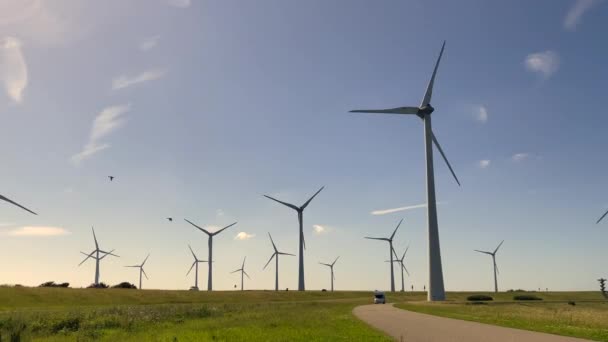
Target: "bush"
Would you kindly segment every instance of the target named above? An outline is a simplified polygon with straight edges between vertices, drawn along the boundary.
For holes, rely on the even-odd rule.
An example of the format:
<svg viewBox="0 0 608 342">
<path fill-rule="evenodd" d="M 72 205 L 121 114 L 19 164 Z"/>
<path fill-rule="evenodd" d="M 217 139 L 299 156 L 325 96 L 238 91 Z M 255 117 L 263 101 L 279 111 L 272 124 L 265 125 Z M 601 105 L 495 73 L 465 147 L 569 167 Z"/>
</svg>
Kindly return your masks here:
<svg viewBox="0 0 608 342">
<path fill-rule="evenodd" d="M 53 281 L 49 281 L 39 285 L 39 287 L 61 287 L 65 288 L 69 287 L 69 283 L 66 282 L 62 283 L 56 283 Z"/>
<path fill-rule="evenodd" d="M 542 298 L 532 295 L 517 295 L 513 297 L 514 300 L 518 300 L 523 301 L 523 300 L 530 301 L 538 300 L 542 300 Z"/>
<path fill-rule="evenodd" d="M 135 285 L 128 282 L 122 282 L 113 286 L 112 287 L 112 288 L 129 289 L 137 289 L 137 287 Z"/>
<path fill-rule="evenodd" d="M 493 299 L 492 297 L 487 295 L 482 295 L 479 294 L 475 295 L 471 295 L 467 297 L 467 300 L 470 301 L 492 301 Z"/>
<path fill-rule="evenodd" d="M 88 288 L 109 288 L 109 285 L 106 284 L 102 282 L 98 284 L 90 284 L 90 285 L 86 287 Z"/>
</svg>

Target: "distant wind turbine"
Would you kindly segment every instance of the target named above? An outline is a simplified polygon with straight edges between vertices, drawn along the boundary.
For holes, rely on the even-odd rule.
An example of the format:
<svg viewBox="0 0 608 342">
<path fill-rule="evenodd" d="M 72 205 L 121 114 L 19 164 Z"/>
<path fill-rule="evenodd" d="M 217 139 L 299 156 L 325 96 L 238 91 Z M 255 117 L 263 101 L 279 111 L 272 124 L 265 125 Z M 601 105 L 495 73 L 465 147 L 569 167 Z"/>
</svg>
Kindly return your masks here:
<svg viewBox="0 0 608 342">
<path fill-rule="evenodd" d="M 276 271 L 275 280 L 275 291 L 279 291 L 279 255 L 286 255 L 295 256 L 294 254 L 279 252 L 270 234 L 270 233 L 267 234 L 269 235 L 274 251 L 267 263 L 263 268 L 263 270 L 265 269 L 272 260 L 274 257 L 275 259 L 275 273 Z"/>
<path fill-rule="evenodd" d="M 236 270 L 230 273 L 242 272 L 241 273 L 241 291 L 245 290 L 244 289 L 244 280 L 243 276 L 245 275 L 250 279 L 251 279 L 249 275 L 246 272 L 244 268 L 245 266 L 245 264 L 246 256 L 243 261 L 242 266 L 241 268 Z"/>
<path fill-rule="evenodd" d="M 124 266 L 126 267 L 135 268 L 139 268 L 139 288 L 141 291 L 142 287 L 142 274 L 147 278 L 145 279 L 149 279 L 143 267 L 148 259 L 150 255 L 149 253 L 148 255 L 140 265 L 136 265 Z"/>
<path fill-rule="evenodd" d="M 191 267 L 187 273 L 186 276 L 191 272 L 192 268 L 195 268 L 195 283 L 194 287 L 198 290 L 198 264 L 208 262 L 205 260 L 201 260 L 197 258 L 190 245 L 188 245 L 194 259 L 194 261 Z"/>
<path fill-rule="evenodd" d="M 460 187 L 460 183 L 453 170 L 447 158 L 433 132 L 431 122 L 431 115 L 435 109 L 430 104 L 432 95 L 434 82 L 438 67 L 440 61 L 445 47 L 445 41 L 444 41 L 438 58 L 421 104 L 417 107 L 401 107 L 388 109 L 372 110 L 352 110 L 353 113 L 407 114 L 412 114 L 417 116 L 423 120 L 424 124 L 425 149 L 426 153 L 427 209 L 428 239 L 429 245 L 429 290 L 427 296 L 427 300 L 432 301 L 440 301 L 445 300 L 445 293 L 442 268 L 439 238 L 435 190 L 433 159 L 433 151 L 432 146 L 435 145 L 443 158 L 457 183 Z"/>
<path fill-rule="evenodd" d="M 335 291 L 334 290 L 334 281 L 335 279 L 334 272 L 333 268 L 335 264 L 339 258 L 339 255 L 334 261 L 334 262 L 330 264 L 324 263 L 319 262 L 319 264 L 326 266 L 330 268 L 331 278 L 331 292 Z"/>
<path fill-rule="evenodd" d="M 367 239 L 369 239 L 387 241 L 389 244 L 390 270 L 391 282 L 390 287 L 391 285 L 391 292 L 395 292 L 394 276 L 394 272 L 393 263 L 394 263 L 393 254 L 394 252 L 392 243 L 395 235 L 397 231 L 403 220 L 404 219 L 401 219 L 398 224 L 391 236 L 388 238 L 364 237 Z"/>
<path fill-rule="evenodd" d="M 226 229 L 237 224 L 237 221 L 217 231 L 212 233 L 186 219 L 184 220 L 189 223 L 203 232 L 208 235 L 208 260 L 209 264 L 208 271 L 208 291 L 212 291 L 212 274 L 213 256 L 212 251 L 213 253 L 213 236 L 217 235 Z"/>
<path fill-rule="evenodd" d="M 604 218 L 605 217 L 608 215 L 608 211 L 606 211 L 596 222 L 596 224 L 600 223 Z"/>
<path fill-rule="evenodd" d="M 309 204 L 324 188 L 323 186 L 308 200 L 302 205 L 303 206 L 298 207 L 292 204 L 284 202 L 264 194 L 265 197 L 277 202 L 297 211 L 298 215 L 299 227 L 299 270 L 298 287 L 298 291 L 305 291 L 304 266 L 304 254 L 305 244 L 303 228 L 303 211 Z"/>
<path fill-rule="evenodd" d="M 23 206 L 16 202 L 15 202 L 4 196 L 0 195 L 0 200 L 2 200 L 12 204 L 25 210 L 35 215 L 37 215 L 36 213 L 29 209 Z"/>
<path fill-rule="evenodd" d="M 395 255 L 395 260 L 392 261 L 400 265 L 401 273 L 401 292 L 405 292 L 404 281 L 404 269 L 408 276 L 410 276 L 409 272 L 405 266 L 404 263 L 405 256 L 408 250 L 409 250 L 409 246 L 408 246 L 403 254 L 401 258 L 398 258 L 396 251 L 393 249 L 394 257 Z M 386 261 L 389 262 L 391 261 Z"/>
<path fill-rule="evenodd" d="M 95 250 L 88 254 L 80 251 L 80 253 L 87 256 L 78 266 L 82 265 L 84 262 L 90 258 L 96 259 L 96 263 L 95 276 L 94 285 L 99 285 L 100 271 L 100 261 L 109 255 L 117 257 L 119 256 L 114 254 L 113 255 L 114 249 L 109 252 L 104 251 L 100 249 L 95 233 L 93 226 L 92 231 L 94 239 L 95 245 Z"/>
<path fill-rule="evenodd" d="M 498 291 L 497 280 L 497 273 L 499 273 L 495 257 L 497 252 L 503 243 L 504 239 L 496 248 L 493 252 L 482 251 L 480 250 L 474 250 L 477 252 L 487 254 L 491 256 L 492 256 L 493 265 L 494 271 L 494 275 L 495 293 L 499 292 Z"/>
</svg>

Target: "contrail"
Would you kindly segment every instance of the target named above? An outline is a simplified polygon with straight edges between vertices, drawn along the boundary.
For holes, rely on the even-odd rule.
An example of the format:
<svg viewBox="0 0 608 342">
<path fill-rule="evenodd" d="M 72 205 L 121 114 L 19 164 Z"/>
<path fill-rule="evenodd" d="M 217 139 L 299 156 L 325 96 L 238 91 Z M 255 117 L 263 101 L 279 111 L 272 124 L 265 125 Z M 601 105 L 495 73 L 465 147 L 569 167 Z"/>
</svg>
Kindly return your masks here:
<svg viewBox="0 0 608 342">
<path fill-rule="evenodd" d="M 427 206 L 427 205 L 428 204 L 424 203 L 423 204 L 419 204 L 415 205 L 396 208 L 380 210 L 375 210 L 371 212 L 371 215 L 382 215 L 389 214 L 397 212 L 410 210 L 413 209 L 423 208 Z M 438 200 L 437 204 L 441 203 Z"/>
</svg>

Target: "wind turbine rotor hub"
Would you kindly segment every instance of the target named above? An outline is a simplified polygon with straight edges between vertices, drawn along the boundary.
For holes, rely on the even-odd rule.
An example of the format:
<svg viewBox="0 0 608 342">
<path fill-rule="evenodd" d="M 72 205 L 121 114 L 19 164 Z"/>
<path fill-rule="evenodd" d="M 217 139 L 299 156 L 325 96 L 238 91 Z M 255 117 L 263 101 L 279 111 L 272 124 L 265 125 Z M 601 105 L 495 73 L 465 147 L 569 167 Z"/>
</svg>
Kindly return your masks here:
<svg viewBox="0 0 608 342">
<path fill-rule="evenodd" d="M 419 108 L 419 114 L 423 116 L 425 115 L 429 115 L 435 111 L 434 107 L 432 107 L 430 103 L 424 106 Z"/>
</svg>

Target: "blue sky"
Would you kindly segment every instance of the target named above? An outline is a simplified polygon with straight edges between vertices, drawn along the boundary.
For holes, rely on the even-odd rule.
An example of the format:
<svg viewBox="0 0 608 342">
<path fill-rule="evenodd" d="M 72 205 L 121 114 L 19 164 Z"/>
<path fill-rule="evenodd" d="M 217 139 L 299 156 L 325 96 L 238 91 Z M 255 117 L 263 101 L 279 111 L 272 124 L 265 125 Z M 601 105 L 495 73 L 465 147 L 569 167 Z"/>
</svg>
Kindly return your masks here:
<svg viewBox="0 0 608 342">
<path fill-rule="evenodd" d="M 294 212 L 262 197 L 267 193 L 289 202 L 302 203 L 322 185 L 327 187 L 305 211 L 307 289 L 329 287 L 329 270 L 317 264 L 341 256 L 336 266 L 336 289 L 388 289 L 387 246 L 362 237 L 389 235 L 400 218 L 406 218 L 395 239 L 398 253 L 410 244 L 406 265 L 412 274 L 405 282 L 420 290 L 427 279 L 426 219 L 424 207 L 374 216 L 371 211 L 416 206 L 425 202 L 423 130 L 418 118 L 348 114 L 349 109 L 418 105 L 443 39 L 448 41 L 434 90 L 434 130 L 463 185 L 458 188 L 440 159 L 435 158 L 440 232 L 445 281 L 447 290 L 492 290 L 491 259 L 471 250 L 492 249 L 504 239 L 498 258 L 500 288 L 596 289 L 596 278 L 608 275 L 601 258 L 608 227 L 593 224 L 608 206 L 604 128 L 608 123 L 603 104 L 608 69 L 606 62 L 607 5 L 605 1 L 379 1 L 195 1 L 180 0 L 80 2 L 70 1 L 11 0 L 0 3 L 0 153 L 3 163 L 0 193 L 40 213 L 36 217 L 6 203 L 0 206 L 0 283 L 38 284 L 47 280 L 68 281 L 77 287 L 93 281 L 93 262 L 78 267 L 80 252 L 94 249 L 89 227 L 94 225 L 103 248 L 115 248 L 121 259 L 107 258 L 102 265 L 102 280 L 111 283 L 137 279 L 137 272 L 121 266 L 137 263 L 149 253 L 147 288 L 184 289 L 193 282 L 184 276 L 191 262 L 188 243 L 202 256 L 207 254 L 206 237 L 182 220 L 214 227 L 240 222 L 216 238 L 214 246 L 214 288 L 231 289 L 240 279 L 231 273 L 247 255 L 248 288 L 273 288 L 274 269 L 260 270 L 272 253 L 266 232 L 270 232 L 282 251 L 297 253 L 297 219 Z M 281 259 L 281 287 L 297 287 L 297 257 Z"/>
</svg>

